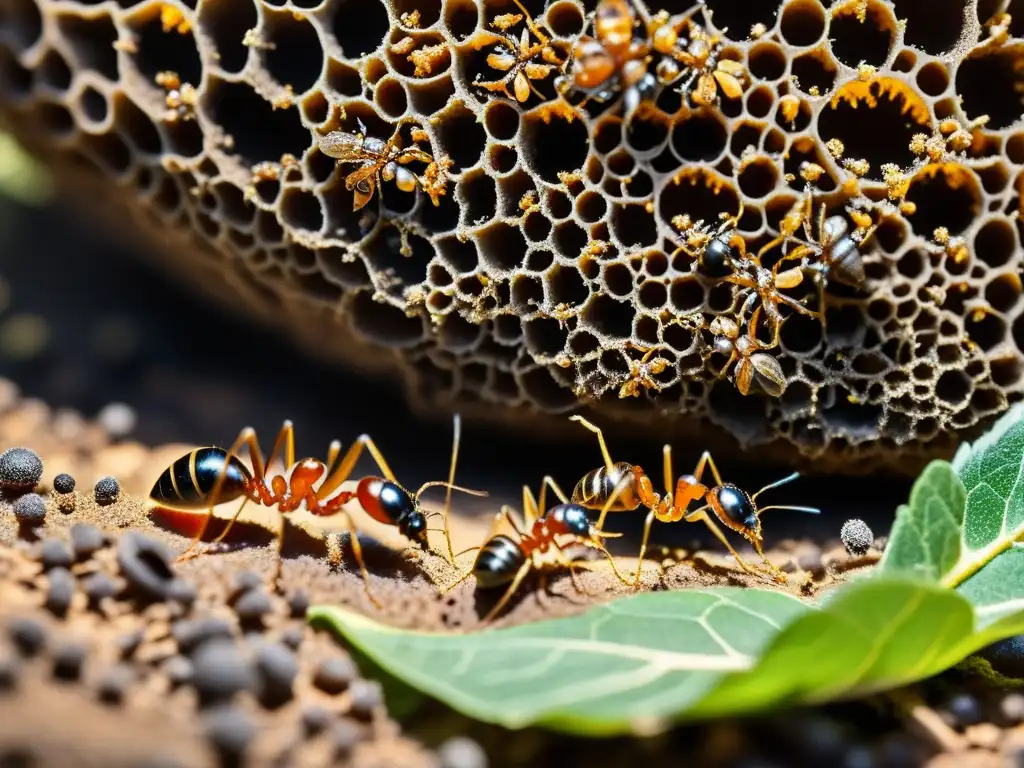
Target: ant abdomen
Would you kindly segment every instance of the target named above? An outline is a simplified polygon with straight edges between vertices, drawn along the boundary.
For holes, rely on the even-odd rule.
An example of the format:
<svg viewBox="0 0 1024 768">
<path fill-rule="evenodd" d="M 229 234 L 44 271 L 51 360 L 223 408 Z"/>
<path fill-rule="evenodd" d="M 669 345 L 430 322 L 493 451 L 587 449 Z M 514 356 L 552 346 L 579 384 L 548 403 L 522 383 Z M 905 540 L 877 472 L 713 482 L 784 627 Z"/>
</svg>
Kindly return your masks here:
<svg viewBox="0 0 1024 768">
<path fill-rule="evenodd" d="M 725 524 L 739 533 L 758 531 L 760 526 L 755 506 L 751 498 L 744 490 L 733 484 L 723 484 L 714 489 L 709 501 L 717 517 Z"/>
<path fill-rule="evenodd" d="M 361 506 L 371 517 L 379 522 L 389 525 L 398 525 L 402 519 L 415 510 L 414 504 L 408 493 L 400 486 L 383 478 L 370 476 L 362 478 L 357 485 L 356 496 Z"/>
<path fill-rule="evenodd" d="M 150 493 L 150 498 L 159 504 L 178 509 L 201 509 L 240 498 L 247 493 L 252 483 L 252 475 L 246 466 L 235 456 L 229 456 L 224 449 L 213 447 L 197 448 L 178 459 L 161 474 Z M 225 460 L 227 466 L 217 500 L 209 499 L 219 475 L 224 469 Z"/>
<path fill-rule="evenodd" d="M 588 537 L 590 530 L 590 523 L 586 508 L 577 503 L 565 503 L 554 506 L 544 515 L 543 520 L 549 532 L 555 535 L 571 535 L 583 537 Z"/>
<path fill-rule="evenodd" d="M 600 508 L 611 496 L 619 485 L 625 478 L 629 478 L 626 487 L 622 489 L 609 511 L 630 511 L 637 508 L 643 502 L 637 493 L 638 477 L 637 468 L 628 463 L 620 462 L 614 464 L 610 473 L 606 467 L 601 467 L 586 474 L 575 487 L 572 496 L 572 502 L 588 508 Z"/>
<path fill-rule="evenodd" d="M 493 537 L 482 547 L 477 556 L 473 568 L 478 587 L 486 589 L 504 585 L 512 581 L 526 561 L 526 555 L 519 544 L 508 536 L 498 535 Z"/>
</svg>

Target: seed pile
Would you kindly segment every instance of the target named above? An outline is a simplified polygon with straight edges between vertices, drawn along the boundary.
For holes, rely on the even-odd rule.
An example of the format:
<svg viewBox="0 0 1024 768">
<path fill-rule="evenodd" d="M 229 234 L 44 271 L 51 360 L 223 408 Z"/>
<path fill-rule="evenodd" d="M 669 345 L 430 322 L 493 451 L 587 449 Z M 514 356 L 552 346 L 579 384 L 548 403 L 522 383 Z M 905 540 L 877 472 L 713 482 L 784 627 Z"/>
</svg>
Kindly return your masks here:
<svg viewBox="0 0 1024 768">
<path fill-rule="evenodd" d="M 248 0 L 171 4 L 152 1 L 97 8 L 46 0 L 15 0 L 0 18 L 0 108 L 22 138 L 90 198 L 105 189 L 166 249 L 174 270 L 283 326 L 324 354 L 373 368 L 398 368 L 424 406 L 457 397 L 489 416 L 523 424 L 522 409 L 563 412 L 585 401 L 628 428 L 653 421 L 693 437 L 695 420 L 750 446 L 774 441 L 777 449 L 849 471 L 945 452 L 952 438 L 997 414 L 1021 393 L 1019 172 L 1024 156 L 1019 93 L 1022 21 L 990 2 L 860 0 L 829 5 L 812 0 L 752 4 L 710 0 L 693 17 L 722 43 L 716 75 L 699 79 L 697 104 L 668 89 L 626 119 L 621 92 L 568 113 L 554 86 L 563 58 L 548 54 L 513 2 L 372 1 L 354 25 L 345 0 L 298 3 L 294 9 Z M 782 398 L 739 394 L 701 354 L 713 339 L 686 319 L 729 314 L 737 289 L 699 276 L 689 255 L 677 252 L 680 220 L 712 226 L 744 207 L 737 229 L 752 251 L 772 238 L 804 189 L 809 167 L 822 169 L 814 183 L 815 204 L 846 217 L 855 192 L 891 203 L 865 256 L 863 291 L 830 288 L 827 334 L 807 316 L 786 317 L 778 359 L 786 386 Z M 401 147 L 417 146 L 432 158 L 390 168 L 373 198 L 319 148 L 331 130 L 385 142 L 399 128 Z M 593 32 L 590 2 L 524 3 L 546 37 L 568 43 Z M 530 69 L 516 65 L 495 39 L 506 33 L 537 58 Z M 657 4 L 636 2 L 638 16 L 653 17 Z"/>
</svg>

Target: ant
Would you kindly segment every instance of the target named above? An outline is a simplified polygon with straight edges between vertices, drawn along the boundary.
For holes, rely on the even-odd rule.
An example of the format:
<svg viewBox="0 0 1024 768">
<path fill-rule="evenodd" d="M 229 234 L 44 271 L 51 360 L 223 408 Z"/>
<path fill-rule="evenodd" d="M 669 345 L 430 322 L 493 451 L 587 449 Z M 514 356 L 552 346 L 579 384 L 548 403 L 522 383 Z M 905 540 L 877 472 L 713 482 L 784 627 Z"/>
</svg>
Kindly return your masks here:
<svg viewBox="0 0 1024 768">
<path fill-rule="evenodd" d="M 285 515 L 303 506 L 317 517 L 340 515 L 348 531 L 353 553 L 361 572 L 367 597 L 379 607 L 369 588 L 369 578 L 353 521 L 343 506 L 354 498 L 368 515 L 379 522 L 397 527 L 400 533 L 422 549 L 429 550 L 427 518 L 436 514 L 444 518 L 444 528 L 437 530 L 445 535 L 450 562 L 455 562 L 447 523 L 451 489 L 482 497 L 487 494 L 453 485 L 461 432 L 461 420 L 456 414 L 448 482 L 425 482 L 414 495 L 399 484 L 384 458 L 369 435 L 362 434 L 342 457 L 341 444 L 337 439 L 330 444 L 326 463 L 307 457 L 296 462 L 293 423 L 285 420 L 278 433 L 268 459 L 264 459 L 253 428 L 244 427 L 228 451 L 215 447 L 198 448 L 179 458 L 161 474 L 150 492 L 150 499 L 160 506 L 180 510 L 207 509 L 207 515 L 198 533 L 179 559 L 186 559 L 204 535 L 213 516 L 215 506 L 241 498 L 242 502 L 226 527 L 212 543 L 217 544 L 227 536 L 248 502 L 276 508 L 281 514 L 281 529 L 277 538 L 277 567 L 280 574 Z M 385 477 L 367 476 L 360 480 L 355 491 L 335 492 L 349 477 L 364 448 L 368 450 Z M 443 485 L 449 489 L 444 512 L 423 513 L 420 506 L 420 498 L 425 489 Z M 271 475 L 271 466 L 278 455 L 283 453 L 285 473 Z M 244 446 L 248 449 L 252 466 L 251 472 L 237 456 Z"/>
<path fill-rule="evenodd" d="M 786 576 L 764 556 L 760 514 L 771 509 L 784 509 L 820 514 L 817 508 L 774 505 L 758 509 L 755 501 L 763 492 L 795 480 L 800 473 L 794 473 L 771 484 L 750 495 L 735 485 L 724 483 L 709 452 L 703 452 L 694 475 L 680 475 L 672 492 L 673 471 L 670 444 L 663 447 L 665 495 L 661 496 L 654 492 L 652 483 L 641 467 L 623 462 L 613 463 L 601 429 L 577 414 L 569 417 L 596 434 L 604 460 L 604 466 L 590 472 L 580 480 L 573 492 L 572 502 L 590 509 L 602 509 L 595 528 L 602 531 L 605 515 L 610 511 L 632 511 L 643 505 L 648 509 L 637 567 L 632 586 L 639 586 L 643 560 L 647 547 L 652 523 L 656 519 L 662 522 L 703 522 L 731 553 L 744 571 L 758 576 L 765 573 L 748 565 L 730 544 L 721 530 L 709 516 L 709 511 L 726 527 L 740 534 L 751 543 L 757 553 L 768 567 L 768 572 L 777 583 L 786 583 Z M 715 483 L 711 488 L 701 482 L 706 467 L 710 467 Z M 703 500 L 705 505 L 691 512 L 686 511 L 691 502 Z M 627 488 L 619 494 L 618 489 L 624 484 Z"/>
<path fill-rule="evenodd" d="M 637 25 L 646 26 L 642 20 L 638 20 L 629 0 L 600 0 L 594 14 L 594 36 L 583 35 L 573 45 L 570 56 L 571 74 L 556 79 L 556 90 L 563 94 L 573 90 L 583 93 L 586 98 L 601 103 L 608 101 L 618 92 L 624 92 L 625 118 L 632 115 L 642 101 L 652 98 L 657 84 L 656 78 L 648 70 L 650 55 L 650 44 L 645 27 L 640 35 L 635 34 Z"/>
<path fill-rule="evenodd" d="M 544 574 L 554 569 L 567 568 L 575 591 L 587 594 L 577 580 L 576 570 L 581 564 L 573 561 L 564 548 L 574 544 L 596 549 L 607 558 L 615 575 L 624 585 L 631 586 L 630 582 L 620 574 L 613 558 L 601 539 L 622 536 L 603 532 L 589 520 L 586 508 L 569 500 L 553 478 L 546 476 L 542 482 L 539 503 L 527 486 L 523 487 L 523 525 L 517 524 L 515 512 L 507 505 L 503 505 L 482 545 L 459 553 L 479 550 L 472 566 L 452 584 L 440 592 L 443 596 L 473 575 L 479 588 L 488 590 L 508 584 L 504 594 L 483 619 L 485 623 L 497 616 L 520 587 L 526 576 L 534 569 Z M 545 508 L 546 491 L 549 486 L 560 502 L 541 515 L 539 511 Z M 610 507 L 628 486 L 623 481 L 609 496 L 606 507 Z M 500 526 L 506 522 L 514 529 L 517 539 L 498 533 Z"/>
<path fill-rule="evenodd" d="M 779 306 L 784 305 L 802 314 L 820 318 L 822 312 L 811 310 L 795 299 L 783 294 L 782 290 L 794 288 L 802 284 L 804 266 L 797 266 L 780 272 L 779 268 L 786 261 L 802 258 L 804 254 L 795 251 L 782 256 L 770 269 L 762 266 L 761 257 L 779 241 L 773 241 L 751 256 L 746 250 L 746 241 L 734 230 L 744 210 L 742 205 L 735 216 L 724 218 L 720 227 L 713 235 L 701 220 L 692 225 L 687 215 L 674 217 L 673 223 L 685 237 L 673 254 L 682 251 L 696 260 L 698 271 L 705 276 L 730 282 L 749 291 L 740 309 L 739 317 L 743 318 L 754 309 L 754 304 L 759 301 L 770 326 L 772 338 L 769 348 L 777 346 L 783 318 Z M 751 337 L 756 336 L 756 326 L 751 324 Z"/>
<path fill-rule="evenodd" d="M 353 211 L 358 211 L 367 204 L 382 181 L 394 181 L 397 188 L 404 192 L 413 192 L 418 185 L 424 188 L 436 206 L 447 180 L 446 174 L 438 171 L 442 164 L 435 161 L 432 155 L 415 145 L 405 148 L 398 148 L 400 125 L 387 141 L 368 136 L 366 126 L 357 117 L 358 133 L 335 131 L 316 138 L 320 151 L 342 164 L 358 164 L 358 168 L 345 177 L 345 189 L 354 193 Z M 422 176 L 418 176 L 404 166 L 412 162 L 428 163 L 426 170 Z"/>
<path fill-rule="evenodd" d="M 749 330 L 756 327 L 761 307 L 758 307 L 750 319 L 747 333 L 741 336 L 738 324 L 730 318 L 718 316 L 712 320 L 709 329 L 714 336 L 714 350 L 728 357 L 727 361 L 720 371 L 719 376 L 724 376 L 734 361 L 739 358 L 733 377 L 737 388 L 744 397 L 749 393 L 751 381 L 756 379 L 766 393 L 774 397 L 782 396 L 786 388 L 786 379 L 777 359 L 763 351 L 769 348 L 756 339 Z"/>
<path fill-rule="evenodd" d="M 502 91 L 508 98 L 513 98 L 520 103 L 525 103 L 532 92 L 544 101 L 544 97 L 531 82 L 542 80 L 563 63 L 551 44 L 551 40 L 533 20 L 529 13 L 518 0 L 513 0 L 525 16 L 526 25 L 518 41 L 507 29 L 520 19 L 517 15 L 509 17 L 503 16 L 494 20 L 491 24 L 503 34 L 482 31 L 479 36 L 491 41 L 497 41 L 496 51 L 487 55 L 487 63 L 491 68 L 507 73 L 498 80 L 484 82 L 477 80 L 474 84 L 491 91 Z M 530 43 L 530 32 L 538 39 L 539 43 Z M 533 61 L 539 54 L 544 63 Z M 508 85 L 511 81 L 513 88 L 510 94 Z M 476 44 L 478 48 L 483 42 L 478 40 Z"/>
</svg>

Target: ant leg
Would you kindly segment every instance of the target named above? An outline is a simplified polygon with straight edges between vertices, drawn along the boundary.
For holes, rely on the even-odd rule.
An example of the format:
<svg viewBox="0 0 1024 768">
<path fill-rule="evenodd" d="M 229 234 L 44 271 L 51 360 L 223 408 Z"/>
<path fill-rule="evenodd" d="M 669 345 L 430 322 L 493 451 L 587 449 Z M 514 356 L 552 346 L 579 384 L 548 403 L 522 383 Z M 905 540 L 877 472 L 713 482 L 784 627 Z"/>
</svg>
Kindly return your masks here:
<svg viewBox="0 0 1024 768">
<path fill-rule="evenodd" d="M 648 514 L 645 520 L 641 546 L 638 556 L 637 568 L 635 574 L 634 581 L 629 585 L 635 588 L 640 586 L 641 580 L 643 560 L 646 553 L 651 528 L 655 518 L 655 509 L 651 509 Z"/>
<path fill-rule="evenodd" d="M 456 470 L 457 462 L 461 439 L 461 417 L 457 412 L 453 417 L 453 440 L 450 460 L 450 464 L 443 516 L 444 535 L 448 553 L 449 564 L 455 565 L 455 556 L 452 545 L 449 524 L 450 505 Z"/>
<path fill-rule="evenodd" d="M 583 417 L 578 415 L 572 415 L 569 420 L 578 422 L 584 427 L 597 435 L 597 437 L 605 464 L 605 468 L 610 474 L 614 469 L 614 465 L 601 429 L 587 420 Z"/>
<path fill-rule="evenodd" d="M 522 582 L 533 566 L 532 560 L 528 560 L 519 570 L 506 591 L 502 597 L 488 613 L 483 620 L 484 624 L 490 622 L 505 606 L 518 589 Z"/>
<path fill-rule="evenodd" d="M 218 472 L 218 476 L 208 497 L 211 502 L 207 515 L 199 531 L 187 548 L 179 555 L 178 560 L 186 559 L 205 534 L 213 515 L 216 503 L 227 477 L 227 469 L 231 457 L 236 457 L 243 446 L 248 448 L 256 482 L 261 482 L 265 476 L 265 466 L 256 436 L 255 430 L 251 427 L 246 427 L 241 430 L 236 439 L 226 454 L 226 458 Z M 225 536 L 244 506 L 243 502 L 225 532 L 218 537 L 218 541 Z"/>
<path fill-rule="evenodd" d="M 674 474 L 672 456 L 672 448 L 670 444 L 663 445 L 663 468 L 665 488 L 666 495 L 671 493 Z"/>
<path fill-rule="evenodd" d="M 342 443 L 338 440 L 333 440 L 328 447 L 326 463 L 327 470 L 327 474 L 329 477 L 340 455 Z"/>
<path fill-rule="evenodd" d="M 323 482 L 317 492 L 318 499 L 324 499 L 331 495 L 339 486 L 349 478 L 364 448 L 369 451 L 381 470 L 386 480 L 397 483 L 395 476 L 370 436 L 365 434 L 359 436 L 344 455 L 337 467 Z"/>
<path fill-rule="evenodd" d="M 285 466 L 286 470 L 295 464 L 294 433 L 293 423 L 289 420 L 285 420 L 278 433 L 271 451 L 265 462 L 260 455 L 258 475 L 265 486 L 267 475 L 279 451 L 283 448 L 285 455 Z M 216 544 L 220 542 L 227 536 L 240 515 L 248 499 L 239 508 L 226 527 L 224 531 L 215 538 L 212 544 Z M 253 445 L 249 445 L 250 453 Z M 254 460 L 254 470 L 257 464 Z"/>
<path fill-rule="evenodd" d="M 760 576 L 760 572 L 747 564 L 729 542 L 717 524 L 714 523 L 707 514 L 708 504 L 697 510 L 684 516 L 683 519 L 687 522 L 693 522 L 702 521 L 728 550 L 736 560 L 738 565 L 746 572 Z"/>
<path fill-rule="evenodd" d="M 364 585 L 364 589 L 368 598 L 379 609 L 383 607 L 373 595 L 370 589 L 369 574 L 363 558 L 361 545 L 359 542 L 355 526 L 349 514 L 343 510 L 338 510 L 341 516 L 349 536 L 350 545 L 354 556 L 361 573 Z"/>
<path fill-rule="evenodd" d="M 720 486 L 723 484 L 721 476 L 712 456 L 709 451 L 704 451 L 699 461 L 696 469 L 694 475 L 700 483 L 705 467 L 709 467 L 712 473 L 716 485 Z"/>
<path fill-rule="evenodd" d="M 560 564 L 567 568 L 574 590 L 578 593 L 589 596 L 595 595 L 596 593 L 585 590 L 579 582 L 577 572 L 578 564 L 568 557 L 564 550 L 558 543 L 553 541 L 552 543 L 560 556 Z"/>
<path fill-rule="evenodd" d="M 546 487 L 550 487 L 560 503 L 564 504 L 569 503 L 569 498 L 564 492 L 552 476 L 549 475 L 544 477 L 541 490 L 542 498 Z M 541 505 L 541 509 L 544 509 L 542 501 Z"/>
</svg>

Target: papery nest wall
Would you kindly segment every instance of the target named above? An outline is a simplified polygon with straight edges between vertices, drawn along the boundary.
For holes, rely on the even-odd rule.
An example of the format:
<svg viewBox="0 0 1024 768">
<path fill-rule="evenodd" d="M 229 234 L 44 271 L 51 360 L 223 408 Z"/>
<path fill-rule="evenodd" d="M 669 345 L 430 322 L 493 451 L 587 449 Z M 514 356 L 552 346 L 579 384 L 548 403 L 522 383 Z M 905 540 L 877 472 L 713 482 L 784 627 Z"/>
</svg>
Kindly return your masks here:
<svg viewBox="0 0 1024 768">
<path fill-rule="evenodd" d="M 565 110 L 550 77 L 538 78 L 524 103 L 473 82 L 498 78 L 480 37 L 501 14 L 519 13 L 512 1 L 356 0 L 195 0 L 191 2 L 10 0 L 0 8 L 0 112 L 29 148 L 48 159 L 81 198 L 119 203 L 150 237 L 167 268 L 292 333 L 320 356 L 399 373 L 421 406 L 450 405 L 531 428 L 543 422 L 525 414 L 564 414 L 585 405 L 614 430 L 656 425 L 659 440 L 682 434 L 773 448 L 773 457 L 847 472 L 914 464 L 944 452 L 1020 398 L 1022 362 L 1020 185 L 1024 151 L 1021 98 L 1024 10 L 1014 3 L 899 0 L 757 3 L 710 0 L 695 18 L 724 41 L 721 56 L 741 63 L 749 75 L 742 96 L 699 108 L 669 87 L 626 121 L 621 99 Z M 853 198 L 879 204 L 874 240 L 864 248 L 865 285 L 859 291 L 830 286 L 826 330 L 814 318 L 788 314 L 776 353 L 787 382 L 781 397 L 739 393 L 709 350 L 708 320 L 737 311 L 738 288 L 702 277 L 689 255 L 677 252 L 676 216 L 713 223 L 744 208 L 737 228 L 751 251 L 771 240 L 807 185 L 806 168 L 819 166 L 813 202 L 841 215 Z M 355 212 L 346 170 L 318 149 L 318 137 L 336 129 L 355 133 L 362 123 L 368 135 L 386 140 L 399 125 L 402 140 L 450 161 L 447 183 L 435 206 L 422 187 L 410 194 L 384 182 L 367 205 Z M 592 27 L 593 2 L 528 0 L 524 5 L 549 34 L 568 43 Z M 955 145 L 942 121 L 970 140 Z M 792 295 L 815 300 L 806 284 Z M 669 2 L 670 14 L 691 4 Z"/>
</svg>

